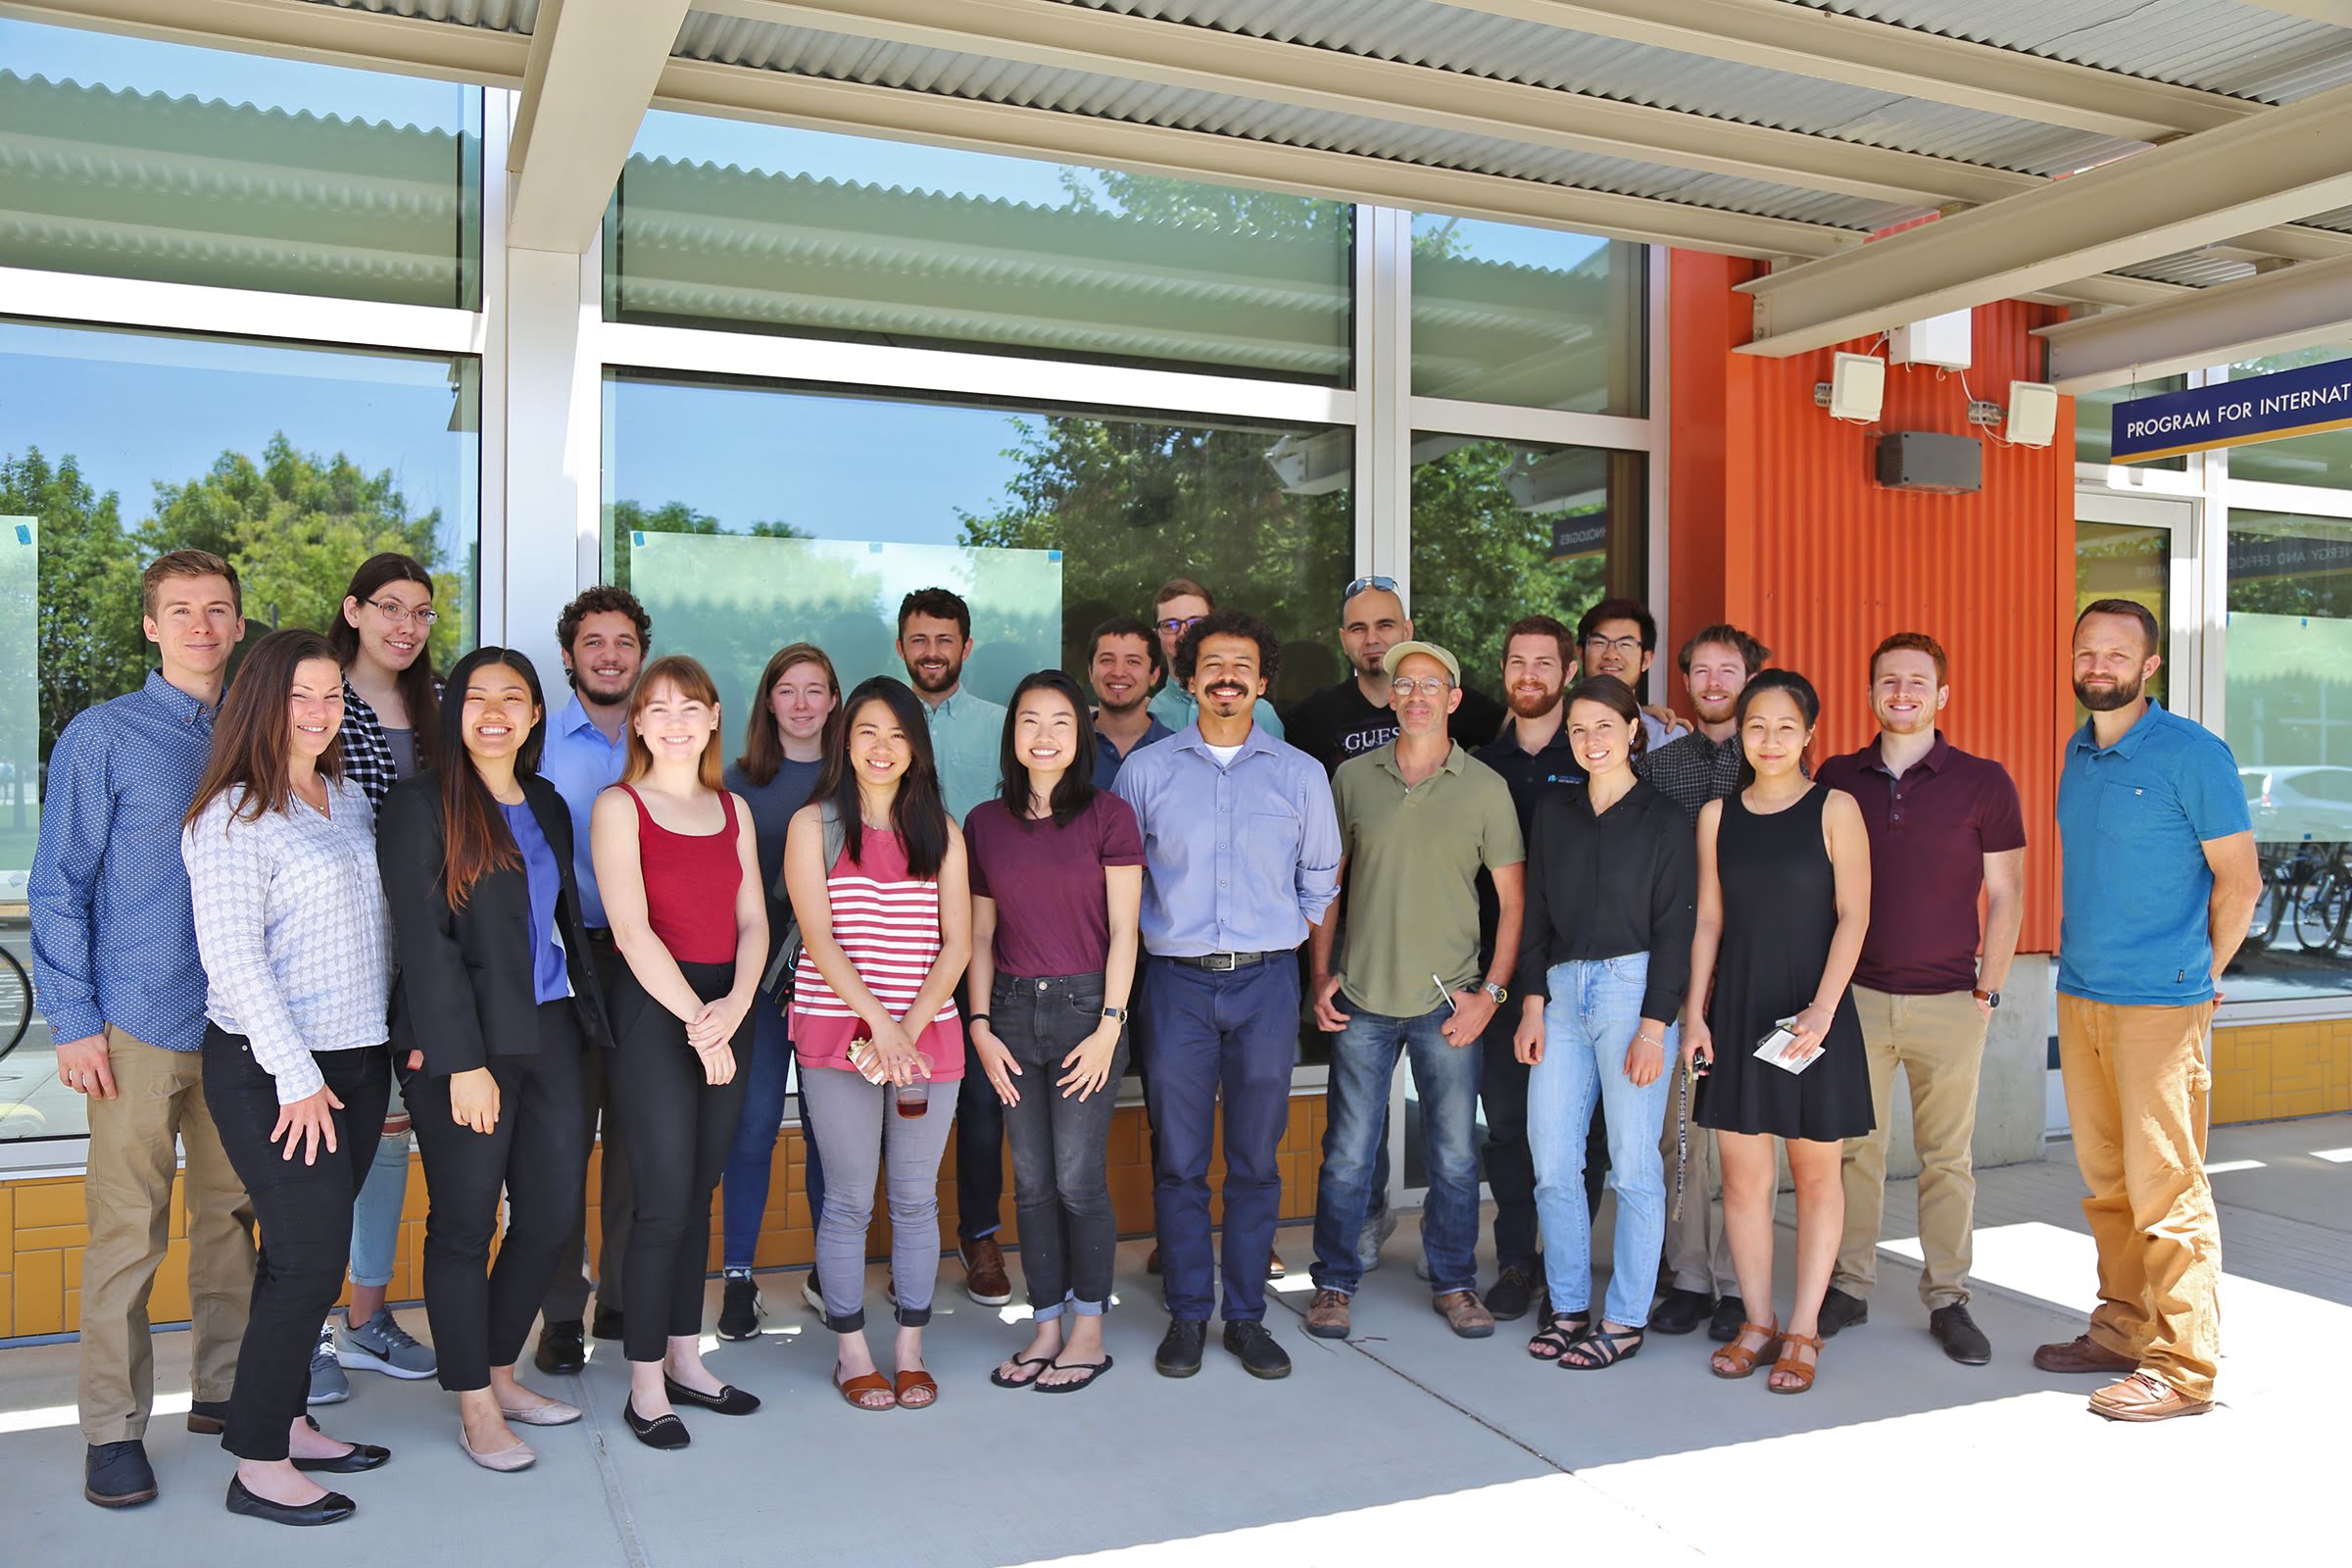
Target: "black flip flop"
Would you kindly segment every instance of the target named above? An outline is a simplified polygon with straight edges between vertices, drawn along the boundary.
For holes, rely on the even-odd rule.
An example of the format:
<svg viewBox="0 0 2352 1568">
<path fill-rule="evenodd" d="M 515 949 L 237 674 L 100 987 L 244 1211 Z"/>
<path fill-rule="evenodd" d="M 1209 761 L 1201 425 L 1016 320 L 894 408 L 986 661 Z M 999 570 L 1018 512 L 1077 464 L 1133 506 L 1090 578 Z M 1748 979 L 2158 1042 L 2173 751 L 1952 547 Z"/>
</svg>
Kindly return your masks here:
<svg viewBox="0 0 2352 1568">
<path fill-rule="evenodd" d="M 1106 1352 L 1102 1362 L 1083 1365 L 1064 1365 L 1055 1363 L 1061 1370 L 1086 1372 L 1086 1376 L 1076 1381 L 1050 1385 L 1042 1382 L 1043 1372 L 1031 1385 L 1040 1392 L 1050 1394 L 1068 1394 L 1085 1390 L 1112 1367 L 1114 1358 Z"/>
<path fill-rule="evenodd" d="M 990 1380 L 997 1387 L 1014 1390 L 1025 1389 L 1035 1385 L 1043 1370 L 1026 1378 L 1007 1377 L 1000 1367 L 991 1371 Z M 1013 1357 L 1012 1364 L 1017 1367 L 1033 1367 L 1044 1368 L 1053 1365 L 1053 1357 L 1031 1358 Z"/>
</svg>

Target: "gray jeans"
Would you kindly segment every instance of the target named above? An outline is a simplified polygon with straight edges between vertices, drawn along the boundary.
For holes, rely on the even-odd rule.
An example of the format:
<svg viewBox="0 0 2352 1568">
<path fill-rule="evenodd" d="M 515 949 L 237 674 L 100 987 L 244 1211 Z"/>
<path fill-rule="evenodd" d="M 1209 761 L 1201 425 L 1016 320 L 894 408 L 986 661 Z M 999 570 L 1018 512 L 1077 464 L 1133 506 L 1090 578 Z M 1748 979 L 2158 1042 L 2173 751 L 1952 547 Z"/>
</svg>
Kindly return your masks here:
<svg viewBox="0 0 2352 1568">
<path fill-rule="evenodd" d="M 1042 978 L 997 977 L 991 1000 L 991 1027 L 1021 1068 L 1017 1102 L 1004 1109 L 1020 1225 L 1022 1271 L 1036 1322 L 1054 1321 L 1065 1310 L 1099 1316 L 1110 1297 L 1117 1226 L 1106 1185 L 1106 1140 L 1130 1048 L 1123 1032 L 1106 1084 L 1082 1101 L 1059 1090 L 1063 1058 L 1102 1022 L 1103 975 L 1094 974 Z"/>
<path fill-rule="evenodd" d="M 901 1326 L 918 1327 L 928 1323 L 941 1251 L 938 1201 L 939 1171 L 955 1115 L 956 1085 L 931 1083 L 926 1113 L 914 1119 L 896 1115 L 892 1090 L 871 1084 L 852 1069 L 804 1066 L 801 1085 L 803 1111 L 814 1124 L 825 1183 L 825 1204 L 815 1241 L 817 1271 L 827 1327 L 840 1334 L 862 1330 L 866 1240 L 872 1217 L 879 1165 L 887 1158 L 896 1318 Z"/>
</svg>

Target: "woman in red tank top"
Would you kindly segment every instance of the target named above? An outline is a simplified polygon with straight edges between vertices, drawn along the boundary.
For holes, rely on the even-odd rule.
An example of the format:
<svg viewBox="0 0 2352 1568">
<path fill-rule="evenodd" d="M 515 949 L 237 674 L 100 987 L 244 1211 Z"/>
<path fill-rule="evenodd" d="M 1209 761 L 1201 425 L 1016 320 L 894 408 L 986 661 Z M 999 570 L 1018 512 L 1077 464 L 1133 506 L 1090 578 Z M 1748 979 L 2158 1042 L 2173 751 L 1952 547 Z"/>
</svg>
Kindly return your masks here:
<svg viewBox="0 0 2352 1568">
<path fill-rule="evenodd" d="M 759 1409 L 758 1397 L 720 1382 L 705 1365 L 699 1348 L 711 1203 L 741 1112 L 744 1085 L 736 1063 L 749 1045 L 749 1015 L 767 947 L 766 915 L 750 810 L 721 785 L 719 698 L 707 671 L 693 659 L 672 655 L 648 664 L 632 699 L 628 762 L 621 783 L 598 797 L 591 820 L 592 856 L 621 965 L 610 1004 L 615 1051 L 609 1071 L 629 1160 L 635 1212 L 625 1259 L 623 1347 L 632 1379 L 623 1418 L 640 1441 L 660 1448 L 683 1447 L 691 1439 L 672 1406 L 681 1403 L 737 1416 Z"/>
</svg>

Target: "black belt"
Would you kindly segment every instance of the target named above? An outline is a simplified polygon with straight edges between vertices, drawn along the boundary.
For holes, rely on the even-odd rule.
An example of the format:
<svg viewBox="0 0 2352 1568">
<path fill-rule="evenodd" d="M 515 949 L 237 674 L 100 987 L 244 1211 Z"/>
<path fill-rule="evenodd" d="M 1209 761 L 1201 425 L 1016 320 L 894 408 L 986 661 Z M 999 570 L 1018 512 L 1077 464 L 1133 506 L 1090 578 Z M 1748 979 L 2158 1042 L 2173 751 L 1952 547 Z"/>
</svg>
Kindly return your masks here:
<svg viewBox="0 0 2352 1568">
<path fill-rule="evenodd" d="M 611 946 L 615 945 L 612 928 L 608 927 L 584 927 L 584 933 L 592 943 L 600 943 Z"/>
<path fill-rule="evenodd" d="M 1179 956 L 1157 955 L 1152 956 L 1207 971 L 1225 972 L 1261 963 L 1272 959 L 1291 956 L 1286 952 L 1217 953 L 1196 956 Z"/>
</svg>

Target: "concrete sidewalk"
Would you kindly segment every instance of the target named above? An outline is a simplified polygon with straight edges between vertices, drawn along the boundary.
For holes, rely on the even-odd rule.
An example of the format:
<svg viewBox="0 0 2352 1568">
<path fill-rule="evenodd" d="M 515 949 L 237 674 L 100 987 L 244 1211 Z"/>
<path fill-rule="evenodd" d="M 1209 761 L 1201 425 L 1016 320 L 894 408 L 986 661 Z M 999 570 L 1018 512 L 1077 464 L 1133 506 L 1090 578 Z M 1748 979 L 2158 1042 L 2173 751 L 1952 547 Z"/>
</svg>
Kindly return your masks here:
<svg viewBox="0 0 2352 1568">
<path fill-rule="evenodd" d="M 618 1418 L 626 1381 L 608 1346 L 580 1381 L 545 1385 L 590 1408 L 582 1426 L 531 1436 L 542 1462 L 512 1478 L 478 1471 L 457 1450 L 454 1403 L 436 1389 L 355 1372 L 352 1400 L 320 1412 L 329 1432 L 391 1446 L 393 1464 L 342 1484 L 362 1506 L 353 1522 L 314 1534 L 233 1519 L 220 1504 L 232 1466 L 214 1442 L 184 1433 L 185 1338 L 159 1341 L 160 1412 L 149 1437 L 164 1494 L 155 1504 L 112 1515 L 81 1500 L 73 1345 L 0 1349 L 0 1560 L 30 1565 L 274 1563 L 720 1564 L 760 1557 L 801 1564 L 1333 1564 L 1587 1559 L 1631 1563 L 1890 1554 L 1905 1564 L 2138 1553 L 2337 1557 L 2342 1441 L 2317 1408 L 2328 1354 L 2352 1339 L 2352 1117 L 2225 1130 L 2213 1140 L 2229 1277 L 2220 1411 L 2155 1428 L 2116 1427 L 2083 1410 L 2094 1381 L 2042 1375 L 2028 1360 L 2034 1344 L 2073 1336 L 2095 1294 L 2070 1156 L 1986 1173 L 1981 1184 L 1975 1311 L 1997 1353 L 1983 1369 L 1950 1364 L 1928 1337 L 1907 1257 L 1912 1188 L 1889 1188 L 1886 1250 L 1871 1322 L 1832 1342 L 1815 1391 L 1792 1398 L 1708 1376 L 1705 1338 L 1652 1339 L 1636 1360 L 1603 1374 L 1564 1373 L 1524 1356 L 1525 1322 L 1480 1344 L 1451 1339 L 1413 1275 L 1409 1223 L 1356 1301 L 1354 1341 L 1316 1342 L 1299 1329 L 1310 1246 L 1303 1226 L 1282 1233 L 1291 1273 L 1271 1317 L 1298 1368 L 1281 1384 L 1251 1381 L 1213 1342 L 1201 1376 L 1171 1383 L 1151 1370 L 1162 1319 L 1140 1243 L 1122 1247 L 1111 1375 L 1084 1395 L 1052 1398 L 991 1388 L 987 1370 L 1022 1342 L 1018 1314 L 972 1306 L 950 1260 L 927 1351 L 944 1397 L 925 1412 L 853 1412 L 826 1387 L 831 1339 L 800 1302 L 798 1274 L 766 1276 L 767 1333 L 711 1353 L 715 1369 L 769 1401 L 753 1419 L 688 1414 L 695 1446 L 668 1455 L 636 1445 Z"/>
</svg>

